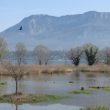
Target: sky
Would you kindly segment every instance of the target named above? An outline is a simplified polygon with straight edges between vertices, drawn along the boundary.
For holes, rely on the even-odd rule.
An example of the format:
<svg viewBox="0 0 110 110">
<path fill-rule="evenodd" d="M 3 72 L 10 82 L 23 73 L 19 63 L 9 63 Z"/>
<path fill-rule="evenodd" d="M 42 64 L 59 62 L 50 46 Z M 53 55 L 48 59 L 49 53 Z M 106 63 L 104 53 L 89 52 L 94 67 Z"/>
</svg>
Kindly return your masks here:
<svg viewBox="0 0 110 110">
<path fill-rule="evenodd" d="M 0 0 L 0 32 L 1 32 L 6 29 L 16 24 L 21 21 L 24 17 L 27 17 L 31 15 L 44 14 L 53 15 L 55 16 L 70 15 L 83 13 L 89 11 L 109 12 L 110 12 L 110 0 Z"/>
</svg>

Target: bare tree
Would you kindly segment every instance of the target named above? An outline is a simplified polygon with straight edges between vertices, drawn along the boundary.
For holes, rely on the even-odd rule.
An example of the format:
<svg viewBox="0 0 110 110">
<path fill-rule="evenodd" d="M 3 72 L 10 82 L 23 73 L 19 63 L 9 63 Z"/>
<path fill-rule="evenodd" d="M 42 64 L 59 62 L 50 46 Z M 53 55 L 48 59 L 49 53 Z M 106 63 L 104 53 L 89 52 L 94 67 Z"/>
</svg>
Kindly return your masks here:
<svg viewBox="0 0 110 110">
<path fill-rule="evenodd" d="M 9 75 L 10 76 L 15 80 L 16 87 L 15 94 L 18 95 L 18 81 L 22 79 L 24 75 L 24 67 L 23 66 L 25 65 L 20 66 L 16 64 L 13 64 L 9 62 L 6 62 L 4 65 L 4 66 L 7 71 L 7 72 Z"/>
<path fill-rule="evenodd" d="M 20 64 L 18 65 L 26 63 L 26 59 L 27 51 L 26 47 L 23 43 L 19 43 L 16 45 L 15 54 L 15 58 L 17 62 L 17 64 Z"/>
<path fill-rule="evenodd" d="M 38 61 L 38 62 L 40 65 L 44 64 L 48 64 L 50 51 L 49 50 L 46 46 L 40 45 L 39 45 L 35 47 L 34 52 L 35 60 Z"/>
<path fill-rule="evenodd" d="M 68 57 L 72 62 L 74 65 L 78 66 L 79 65 L 81 56 L 83 52 L 83 49 L 81 47 L 78 47 L 70 49 L 68 53 Z"/>
<path fill-rule="evenodd" d="M 85 56 L 86 54 L 86 59 L 88 63 L 88 65 L 93 65 L 95 62 L 96 64 L 97 58 L 98 49 L 95 45 L 91 44 L 85 44 L 84 46 Z"/>
<path fill-rule="evenodd" d="M 106 49 L 105 47 L 102 51 L 101 49 L 100 57 L 101 55 L 101 61 L 102 59 L 105 64 L 110 64 L 110 48 L 108 46 Z"/>
<path fill-rule="evenodd" d="M 4 64 L 5 69 L 7 69 L 7 71 L 12 78 L 14 78 L 16 85 L 16 89 L 15 92 L 17 96 L 18 94 L 18 81 L 23 78 L 25 72 L 24 69 L 25 71 L 24 66 L 24 62 L 26 55 L 26 51 L 27 53 L 26 49 L 27 50 L 24 44 L 20 43 L 19 42 L 16 46 L 15 53 L 15 60 L 17 61 L 14 65 L 13 61 L 8 61 L 5 63 Z"/>
</svg>

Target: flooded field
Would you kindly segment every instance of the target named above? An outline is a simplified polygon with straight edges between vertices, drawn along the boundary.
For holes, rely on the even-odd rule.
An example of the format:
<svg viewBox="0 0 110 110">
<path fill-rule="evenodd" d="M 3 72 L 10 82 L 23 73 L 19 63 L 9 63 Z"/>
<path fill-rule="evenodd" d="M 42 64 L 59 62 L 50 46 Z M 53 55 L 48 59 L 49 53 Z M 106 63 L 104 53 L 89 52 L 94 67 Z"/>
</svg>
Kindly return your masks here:
<svg viewBox="0 0 110 110">
<path fill-rule="evenodd" d="M 43 75 L 45 74 L 37 76 L 39 75 L 26 76 L 20 81 L 19 82 L 19 91 L 24 93 L 43 94 L 47 94 L 63 96 L 68 96 L 71 98 L 64 99 L 59 101 L 51 102 L 45 102 L 34 104 L 27 104 L 17 105 L 1 103 L 0 106 L 0 110 L 37 110 L 35 109 L 42 110 L 55 110 L 59 108 L 62 110 L 79 110 L 81 106 L 82 107 L 101 106 L 103 106 L 110 107 L 110 90 L 96 89 L 90 88 L 90 86 L 99 86 L 104 87 L 102 86 L 109 87 L 110 85 L 110 76 L 108 72 L 108 74 L 102 73 L 90 73 L 76 73 L 72 74 L 68 73 L 66 74 L 59 74 L 47 75 L 49 74 Z M 4 85 L 0 87 L 0 94 L 7 94 L 15 92 L 15 84 L 14 80 L 10 77 L 5 77 L 1 76 L 0 79 L 1 82 L 5 82 L 5 85 Z M 89 92 L 92 94 L 77 94 L 71 93 L 71 91 L 80 90 L 81 88 L 82 87 Z"/>
</svg>

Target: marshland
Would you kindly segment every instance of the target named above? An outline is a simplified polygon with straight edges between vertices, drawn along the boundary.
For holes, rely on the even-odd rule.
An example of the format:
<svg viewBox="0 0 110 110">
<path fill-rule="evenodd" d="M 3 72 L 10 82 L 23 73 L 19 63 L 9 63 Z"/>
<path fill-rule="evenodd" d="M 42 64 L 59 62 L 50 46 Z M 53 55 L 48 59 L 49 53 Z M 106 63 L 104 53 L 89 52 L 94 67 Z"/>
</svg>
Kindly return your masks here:
<svg viewBox="0 0 110 110">
<path fill-rule="evenodd" d="M 76 47 L 64 52 L 57 57 L 53 55 L 51 50 L 47 47 L 43 45 L 37 45 L 31 53 L 31 59 L 34 60 L 30 63 L 29 57 L 30 59 L 29 53 L 26 47 L 23 43 L 18 43 L 14 51 L 10 51 L 6 42 L 3 38 L 0 38 L 0 50 L 1 48 L 0 55 L 0 109 L 11 110 L 19 110 L 19 109 L 23 110 L 34 109 L 38 108 L 40 110 L 44 110 L 45 106 L 49 110 L 55 108 L 55 109 L 60 108 L 64 110 L 74 110 L 72 109 L 78 110 L 82 109 L 87 110 L 85 109 L 95 110 L 99 109 L 105 110 L 110 108 L 110 103 L 109 105 L 110 100 L 109 95 L 110 97 L 110 65 L 109 67 L 110 61 L 110 48 L 99 49 L 98 47 L 92 44 L 86 44 L 80 47 Z M 58 63 L 59 59 L 63 61 L 63 63 Z M 55 59 L 57 63 L 53 62 Z M 58 56 L 58 51 L 57 54 Z"/>
</svg>

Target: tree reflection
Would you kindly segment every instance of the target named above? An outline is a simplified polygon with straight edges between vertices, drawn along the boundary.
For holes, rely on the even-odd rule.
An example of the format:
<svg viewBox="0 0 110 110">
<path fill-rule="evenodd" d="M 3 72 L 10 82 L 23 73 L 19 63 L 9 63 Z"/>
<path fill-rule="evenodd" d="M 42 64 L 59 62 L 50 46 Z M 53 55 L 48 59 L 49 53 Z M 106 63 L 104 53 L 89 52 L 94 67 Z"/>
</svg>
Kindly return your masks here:
<svg viewBox="0 0 110 110">
<path fill-rule="evenodd" d="M 20 110 L 18 108 L 18 104 L 16 102 L 15 106 L 15 110 Z"/>
</svg>

